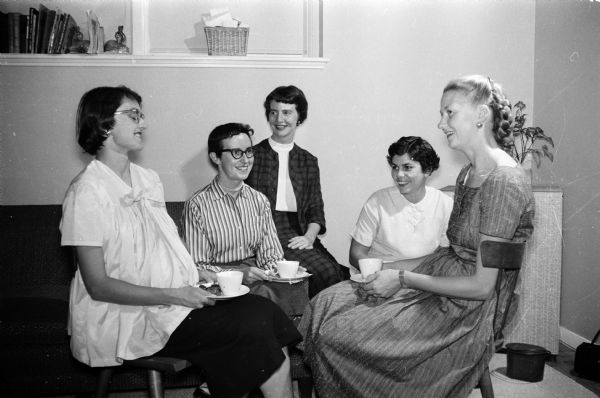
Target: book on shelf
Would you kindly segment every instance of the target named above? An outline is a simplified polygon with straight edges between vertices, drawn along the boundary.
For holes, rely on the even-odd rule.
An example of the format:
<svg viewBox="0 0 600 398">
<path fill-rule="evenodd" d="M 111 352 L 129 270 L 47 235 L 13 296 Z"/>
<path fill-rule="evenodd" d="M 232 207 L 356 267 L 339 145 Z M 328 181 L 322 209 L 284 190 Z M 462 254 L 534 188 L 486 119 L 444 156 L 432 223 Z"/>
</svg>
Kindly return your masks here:
<svg viewBox="0 0 600 398">
<path fill-rule="evenodd" d="M 0 53 L 9 53 L 9 34 L 8 17 L 8 13 L 0 11 Z"/>
<path fill-rule="evenodd" d="M 0 53 L 54 54 L 63 54 L 71 52 L 87 52 L 91 54 L 103 53 L 105 36 L 104 29 L 100 24 L 99 19 L 93 10 L 86 10 L 87 24 L 87 33 L 89 37 L 89 46 L 84 47 L 79 27 L 72 15 L 59 9 L 54 10 L 40 3 L 38 8 L 30 7 L 27 13 L 23 14 L 16 12 L 0 12 Z"/>
<path fill-rule="evenodd" d="M 53 37 L 53 30 L 55 29 L 55 25 L 57 17 L 57 10 L 49 10 L 44 28 L 44 32 L 42 40 L 43 40 L 43 44 L 42 53 L 49 54 L 49 48 L 51 45 L 51 40 Z"/>
<path fill-rule="evenodd" d="M 15 12 L 8 12 L 8 53 L 18 53 L 20 46 L 20 14 Z"/>
<path fill-rule="evenodd" d="M 37 44 L 36 48 L 35 53 L 44 53 L 44 37 L 46 26 L 48 23 L 48 15 L 50 10 L 42 4 L 40 4 L 39 9 L 39 17 L 37 33 Z"/>
<path fill-rule="evenodd" d="M 29 10 L 28 34 L 27 49 L 26 53 L 35 53 L 37 46 L 37 37 L 39 15 L 39 11 L 32 7 Z"/>
<path fill-rule="evenodd" d="M 62 19 L 57 42 L 53 52 L 56 54 L 65 54 L 65 39 L 67 35 L 67 30 L 69 26 L 69 22 L 72 18 L 70 14 L 64 14 Z"/>
<path fill-rule="evenodd" d="M 27 33 L 29 15 L 19 14 L 19 46 L 17 52 L 22 53 L 27 53 L 27 47 L 28 31 Z"/>
</svg>

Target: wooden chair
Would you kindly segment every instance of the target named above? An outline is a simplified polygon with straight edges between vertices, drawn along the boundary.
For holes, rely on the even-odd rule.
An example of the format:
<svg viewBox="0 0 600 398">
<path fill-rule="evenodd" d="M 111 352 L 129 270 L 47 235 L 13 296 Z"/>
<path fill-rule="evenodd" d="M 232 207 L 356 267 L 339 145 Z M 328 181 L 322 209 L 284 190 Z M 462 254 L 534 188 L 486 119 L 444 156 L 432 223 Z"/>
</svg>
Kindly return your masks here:
<svg viewBox="0 0 600 398">
<path fill-rule="evenodd" d="M 490 268 L 497 268 L 499 271 L 495 286 L 496 304 L 493 322 L 493 332 L 496 351 L 501 350 L 503 343 L 503 332 L 510 308 L 525 251 L 525 243 L 489 241 L 482 241 L 480 248 L 483 267 Z M 482 398 L 494 398 L 493 388 L 490 376 L 489 367 L 486 366 L 477 386 L 481 392 Z M 502 288 L 503 283 L 505 285 L 503 290 Z"/>
<path fill-rule="evenodd" d="M 167 357 L 150 356 L 131 360 L 124 360 L 123 366 L 147 369 L 148 383 L 149 394 L 150 398 L 164 398 L 164 392 L 162 382 L 162 373 L 172 374 L 177 373 L 193 365 L 186 360 Z M 107 398 L 108 386 L 113 373 L 114 367 L 107 367 L 101 369 L 98 379 L 97 386 L 95 394 L 95 398 Z"/>
</svg>

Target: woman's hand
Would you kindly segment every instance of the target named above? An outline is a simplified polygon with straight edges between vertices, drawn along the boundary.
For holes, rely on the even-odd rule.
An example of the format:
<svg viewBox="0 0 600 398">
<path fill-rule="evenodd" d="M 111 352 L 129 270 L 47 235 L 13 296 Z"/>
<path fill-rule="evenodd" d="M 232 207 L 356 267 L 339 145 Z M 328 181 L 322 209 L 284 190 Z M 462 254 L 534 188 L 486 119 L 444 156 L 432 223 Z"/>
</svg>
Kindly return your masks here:
<svg viewBox="0 0 600 398">
<path fill-rule="evenodd" d="M 291 238 L 288 242 L 288 248 L 301 250 L 306 249 L 313 249 L 313 245 L 316 238 L 321 229 L 320 225 L 316 223 L 309 223 L 306 230 L 304 235 Z"/>
<path fill-rule="evenodd" d="M 311 249 L 313 248 L 313 244 L 316 237 L 312 237 L 304 235 L 305 236 L 297 236 L 290 239 L 288 244 L 288 248 L 295 249 Z"/>
<path fill-rule="evenodd" d="M 398 273 L 398 270 L 388 269 L 386 270 L 382 270 L 370 275 L 366 278 L 366 282 L 360 285 L 360 289 L 365 293 L 370 296 L 386 298 L 390 297 L 400 290 L 401 286 Z"/>
<path fill-rule="evenodd" d="M 261 269 L 257 267 L 249 267 L 244 270 L 244 275 L 243 282 L 246 284 L 251 284 L 258 281 L 267 280 L 269 279 L 266 273 Z"/>
<path fill-rule="evenodd" d="M 213 306 L 216 302 L 211 298 L 209 297 L 211 293 L 203 289 L 196 287 L 188 286 L 172 289 L 172 294 L 174 298 L 174 304 L 175 304 L 191 308 L 202 308 L 206 306 Z"/>
<path fill-rule="evenodd" d="M 199 268 L 198 273 L 200 282 L 204 281 L 205 282 L 210 282 L 217 283 L 217 279 L 216 274 L 214 271 L 208 270 L 200 270 Z"/>
</svg>

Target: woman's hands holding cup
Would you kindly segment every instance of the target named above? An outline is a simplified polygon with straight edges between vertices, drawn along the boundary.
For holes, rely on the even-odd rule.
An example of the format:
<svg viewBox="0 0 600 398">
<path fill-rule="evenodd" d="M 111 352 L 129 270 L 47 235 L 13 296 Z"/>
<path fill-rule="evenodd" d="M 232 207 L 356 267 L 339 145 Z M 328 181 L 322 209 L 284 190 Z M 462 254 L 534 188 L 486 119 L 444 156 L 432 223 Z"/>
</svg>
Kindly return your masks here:
<svg viewBox="0 0 600 398">
<path fill-rule="evenodd" d="M 365 278 L 365 282 L 361 284 L 359 288 L 366 294 L 370 296 L 377 297 L 386 298 L 390 297 L 400 290 L 401 286 L 398 274 L 398 270 L 390 269 L 386 269 L 369 275 Z"/>
<path fill-rule="evenodd" d="M 210 297 L 211 293 L 203 289 L 197 287 L 191 286 L 185 286 L 180 288 L 170 289 L 173 300 L 173 304 L 179 305 L 191 308 L 202 308 L 206 306 L 213 306 L 216 302 Z"/>
</svg>

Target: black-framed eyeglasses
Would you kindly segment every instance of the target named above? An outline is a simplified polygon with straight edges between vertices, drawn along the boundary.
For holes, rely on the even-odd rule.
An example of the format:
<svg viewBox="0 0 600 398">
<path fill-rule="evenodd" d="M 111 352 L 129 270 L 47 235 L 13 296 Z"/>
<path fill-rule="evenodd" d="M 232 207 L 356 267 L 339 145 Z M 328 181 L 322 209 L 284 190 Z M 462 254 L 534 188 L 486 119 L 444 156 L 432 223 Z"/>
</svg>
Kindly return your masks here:
<svg viewBox="0 0 600 398">
<path fill-rule="evenodd" d="M 239 159 L 243 156 L 241 155 L 246 155 L 247 158 L 253 158 L 254 156 L 254 147 L 250 147 L 245 150 L 239 149 L 241 148 L 222 149 L 221 152 L 230 152 L 233 158 L 235 159 Z"/>
<path fill-rule="evenodd" d="M 121 114 L 125 114 L 132 120 L 136 123 L 138 124 L 140 123 L 140 119 L 145 119 L 145 115 L 139 110 L 134 108 L 135 109 L 122 110 L 114 112 L 114 115 Z"/>
</svg>

